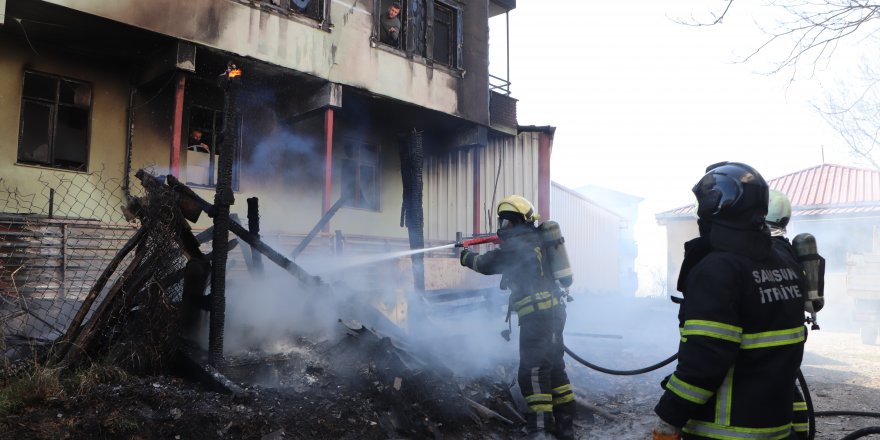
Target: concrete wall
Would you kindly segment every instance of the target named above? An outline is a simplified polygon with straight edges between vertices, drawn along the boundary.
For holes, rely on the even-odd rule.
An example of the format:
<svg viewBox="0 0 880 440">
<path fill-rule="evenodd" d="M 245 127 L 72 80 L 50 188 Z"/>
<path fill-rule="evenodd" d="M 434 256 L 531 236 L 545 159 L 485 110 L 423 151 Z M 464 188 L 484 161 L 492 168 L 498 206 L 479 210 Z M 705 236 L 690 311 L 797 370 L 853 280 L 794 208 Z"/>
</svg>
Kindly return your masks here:
<svg viewBox="0 0 880 440">
<path fill-rule="evenodd" d="M 443 112 L 457 115 L 488 126 L 488 0 L 468 2 L 464 8 L 463 70 L 466 74 L 440 66 L 431 67 L 417 57 L 409 58 L 398 52 L 371 44 L 374 20 L 372 0 L 329 0 L 331 27 L 327 30 L 320 29 L 317 22 L 306 19 L 294 19 L 229 0 L 157 0 L 149 2 L 134 0 L 97 1 L 91 0 L 46 0 L 52 3 L 192 42 L 250 57 L 378 94 Z"/>
</svg>

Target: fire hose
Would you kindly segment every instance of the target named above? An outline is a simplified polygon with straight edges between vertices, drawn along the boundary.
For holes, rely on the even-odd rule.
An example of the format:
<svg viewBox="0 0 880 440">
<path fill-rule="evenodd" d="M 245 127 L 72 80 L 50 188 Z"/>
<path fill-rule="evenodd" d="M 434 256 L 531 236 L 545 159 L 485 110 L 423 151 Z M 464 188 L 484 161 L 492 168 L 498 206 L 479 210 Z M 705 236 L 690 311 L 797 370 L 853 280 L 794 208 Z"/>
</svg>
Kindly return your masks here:
<svg viewBox="0 0 880 440">
<path fill-rule="evenodd" d="M 800 369 L 798 369 L 797 378 L 807 407 L 809 426 L 808 439 L 813 440 L 815 436 L 815 416 L 845 416 L 868 417 L 880 417 L 880 413 L 872 412 L 848 411 L 814 411 L 812 401 L 807 384 Z M 600 372 L 612 375 L 630 376 L 642 374 L 656 370 L 670 364 L 678 358 L 677 352 L 658 363 L 646 367 L 633 370 L 614 370 L 596 365 L 579 356 L 563 344 L 564 351 L 574 360 L 587 367 Z M 465 248 L 475 245 L 491 243 L 496 244 L 500 242 L 498 235 L 489 235 L 487 236 L 478 236 L 455 243 L 455 247 L 461 247 Z M 857 429 L 840 440 L 855 440 L 873 434 L 880 434 L 880 426 Z M 681 298 L 672 297 L 673 302 L 680 303 Z"/>
<path fill-rule="evenodd" d="M 814 411 L 812 400 L 804 377 L 799 368 L 797 375 L 797 380 L 803 393 L 808 412 L 809 424 L 808 440 L 813 440 L 815 437 L 815 417 L 820 416 L 845 416 L 868 417 L 880 417 L 880 413 L 876 412 L 846 411 Z M 662 368 L 677 359 L 677 353 L 658 363 L 650 366 L 634 370 L 614 370 L 598 366 L 586 360 L 579 356 L 567 347 L 563 345 L 564 350 L 571 358 L 587 367 L 600 372 L 613 375 L 637 375 L 642 374 Z M 842 438 L 841 440 L 854 440 L 874 434 L 880 434 L 880 426 L 873 426 L 859 429 Z"/>
</svg>

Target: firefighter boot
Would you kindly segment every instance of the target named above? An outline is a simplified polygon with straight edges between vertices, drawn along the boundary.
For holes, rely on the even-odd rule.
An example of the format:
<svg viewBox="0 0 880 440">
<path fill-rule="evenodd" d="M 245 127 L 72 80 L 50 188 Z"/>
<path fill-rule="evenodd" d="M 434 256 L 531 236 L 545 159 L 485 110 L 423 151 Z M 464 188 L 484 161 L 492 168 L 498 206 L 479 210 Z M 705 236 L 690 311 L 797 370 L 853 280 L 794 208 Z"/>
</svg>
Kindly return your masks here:
<svg viewBox="0 0 880 440">
<path fill-rule="evenodd" d="M 560 405 L 554 405 L 553 412 L 555 421 L 553 433 L 558 440 L 574 440 L 575 438 L 574 432 L 575 402 L 571 401 Z"/>
</svg>

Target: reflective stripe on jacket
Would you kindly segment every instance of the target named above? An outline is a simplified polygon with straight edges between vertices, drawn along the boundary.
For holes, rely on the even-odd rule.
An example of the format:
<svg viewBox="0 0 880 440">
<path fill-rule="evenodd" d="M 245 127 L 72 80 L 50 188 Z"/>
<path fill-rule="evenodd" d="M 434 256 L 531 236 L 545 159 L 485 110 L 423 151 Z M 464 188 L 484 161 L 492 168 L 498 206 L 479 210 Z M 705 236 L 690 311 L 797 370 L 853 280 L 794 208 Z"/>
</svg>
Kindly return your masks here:
<svg viewBox="0 0 880 440">
<path fill-rule="evenodd" d="M 503 274 L 503 285 L 511 291 L 509 308 L 521 318 L 536 311 L 546 310 L 562 304 L 559 299 L 561 292 L 549 269 L 541 244 L 539 231 L 532 225 L 519 225 L 506 232 L 499 248 L 475 256 L 466 261 L 467 267 L 484 275 Z"/>
<path fill-rule="evenodd" d="M 664 420 L 681 428 L 685 438 L 740 439 L 787 439 L 793 429 L 794 380 L 801 362 L 806 335 L 803 304 L 806 291 L 802 270 L 791 257 L 774 249 L 761 258 L 737 252 L 714 249 L 689 270 L 684 283 L 684 296 L 679 315 L 681 336 L 677 369 L 665 383 L 665 391 L 654 411 Z"/>
</svg>

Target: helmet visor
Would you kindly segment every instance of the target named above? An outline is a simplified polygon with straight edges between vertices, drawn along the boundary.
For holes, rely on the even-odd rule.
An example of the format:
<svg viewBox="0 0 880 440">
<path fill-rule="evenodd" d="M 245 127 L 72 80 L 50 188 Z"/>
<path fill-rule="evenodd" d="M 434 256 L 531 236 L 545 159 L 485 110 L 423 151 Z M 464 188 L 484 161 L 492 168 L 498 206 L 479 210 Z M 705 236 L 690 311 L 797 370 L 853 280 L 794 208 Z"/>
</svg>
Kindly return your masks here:
<svg viewBox="0 0 880 440">
<path fill-rule="evenodd" d="M 709 172 L 692 189 L 698 201 L 698 216 L 702 217 L 713 216 L 733 205 L 742 197 L 743 191 L 742 185 L 739 180 L 724 174 L 718 174 Z"/>
</svg>

